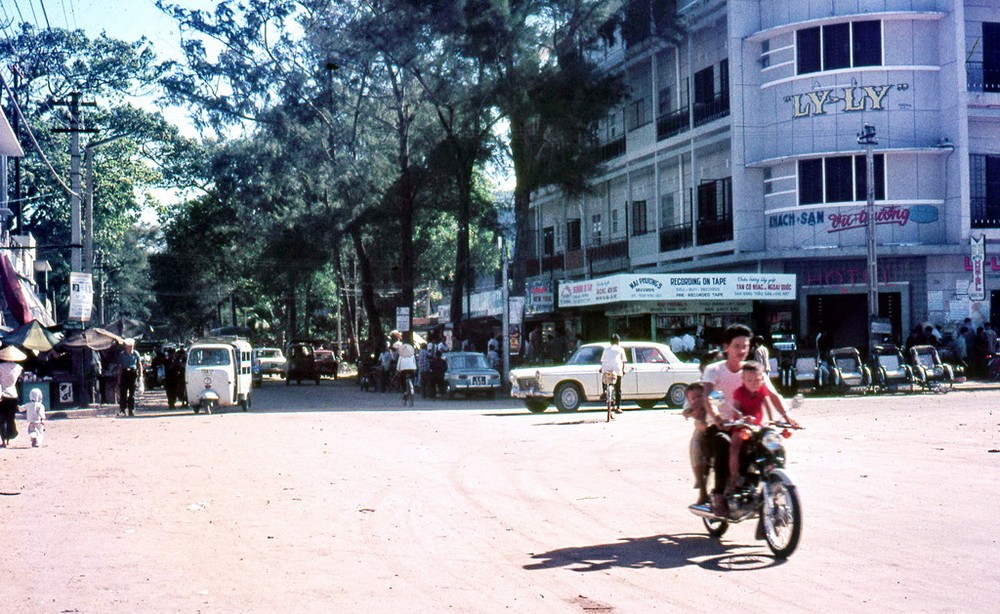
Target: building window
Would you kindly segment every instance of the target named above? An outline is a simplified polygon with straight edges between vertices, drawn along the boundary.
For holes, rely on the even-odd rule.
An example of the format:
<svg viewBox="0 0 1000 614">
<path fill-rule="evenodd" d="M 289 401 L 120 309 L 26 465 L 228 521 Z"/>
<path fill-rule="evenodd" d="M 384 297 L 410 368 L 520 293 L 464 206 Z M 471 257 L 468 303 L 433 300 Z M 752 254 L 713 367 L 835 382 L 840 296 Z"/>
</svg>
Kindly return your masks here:
<svg viewBox="0 0 1000 614">
<path fill-rule="evenodd" d="M 773 177 L 773 170 L 770 166 L 763 169 L 763 175 L 764 183 L 763 181 L 765 195 L 773 193 L 773 187 L 772 183 Z"/>
<path fill-rule="evenodd" d="M 581 245 L 581 223 L 580 219 L 575 219 L 567 221 L 566 246 L 566 250 L 571 251 L 580 249 Z"/>
<path fill-rule="evenodd" d="M 798 161 L 798 172 L 799 205 L 803 205 L 867 200 L 867 185 L 866 158 L 863 154 L 855 156 L 841 156 Z M 884 156 L 880 154 L 874 154 L 875 200 L 885 200 L 885 185 Z"/>
<path fill-rule="evenodd" d="M 697 187 L 698 209 L 697 232 L 697 242 L 701 245 L 716 243 L 732 240 L 733 236 L 732 193 L 731 177 L 717 180 L 703 180 Z"/>
<path fill-rule="evenodd" d="M 642 200 L 640 201 L 632 201 L 632 236 L 639 236 L 648 233 L 647 221 L 646 200 Z"/>
<path fill-rule="evenodd" d="M 983 61 L 982 67 L 983 79 L 983 90 L 990 92 L 1000 92 L 1000 23 L 983 22 L 982 27 Z"/>
<path fill-rule="evenodd" d="M 602 241 L 602 233 L 603 231 L 602 218 L 601 214 L 594 214 L 592 217 L 592 245 L 601 245 Z"/>
<path fill-rule="evenodd" d="M 723 60 L 717 66 L 710 66 L 694 74 L 694 125 L 699 125 L 727 115 L 729 111 L 728 86 L 728 60 Z"/>
<path fill-rule="evenodd" d="M 552 256 L 555 252 L 555 242 L 554 227 L 550 226 L 543 229 L 543 256 Z"/>
<path fill-rule="evenodd" d="M 829 25 L 803 29 L 796 32 L 797 65 L 797 74 L 803 74 L 853 67 L 882 65 L 882 35 L 881 20 L 873 20 Z"/>
<path fill-rule="evenodd" d="M 642 126 L 649 122 L 646 111 L 646 103 L 645 99 L 639 99 L 630 102 L 628 106 L 628 130 L 633 130 Z"/>
<path fill-rule="evenodd" d="M 980 155 L 970 155 L 970 190 L 971 224 L 972 228 L 1000 228 L 1000 156 Z"/>
<path fill-rule="evenodd" d="M 611 229 L 610 231 L 612 235 L 616 235 L 620 233 L 619 212 L 616 208 L 611 211 Z"/>
</svg>

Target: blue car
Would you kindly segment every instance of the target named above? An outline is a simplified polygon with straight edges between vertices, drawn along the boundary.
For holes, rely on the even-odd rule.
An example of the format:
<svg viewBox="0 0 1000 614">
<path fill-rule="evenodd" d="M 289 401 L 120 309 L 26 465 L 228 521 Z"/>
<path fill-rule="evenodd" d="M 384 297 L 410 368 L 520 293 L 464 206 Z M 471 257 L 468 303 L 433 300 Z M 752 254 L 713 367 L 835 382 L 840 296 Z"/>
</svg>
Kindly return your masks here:
<svg viewBox="0 0 1000 614">
<path fill-rule="evenodd" d="M 482 394 L 492 399 L 496 397 L 497 392 L 501 387 L 501 377 L 498 371 L 490 367 L 484 355 L 476 352 L 450 352 L 443 355 L 447 365 L 445 376 L 448 398 L 452 398 L 457 394 L 469 395 L 474 394 Z"/>
</svg>

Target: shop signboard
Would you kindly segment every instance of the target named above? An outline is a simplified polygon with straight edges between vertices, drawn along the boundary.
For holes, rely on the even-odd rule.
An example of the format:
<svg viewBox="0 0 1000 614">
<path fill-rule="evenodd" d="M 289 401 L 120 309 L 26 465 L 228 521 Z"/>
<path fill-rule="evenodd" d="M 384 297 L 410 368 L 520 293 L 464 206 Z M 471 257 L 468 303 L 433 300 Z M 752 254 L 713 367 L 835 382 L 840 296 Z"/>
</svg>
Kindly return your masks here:
<svg viewBox="0 0 1000 614">
<path fill-rule="evenodd" d="M 972 283 L 970 284 L 968 294 L 971 301 L 984 301 L 986 296 L 985 287 L 985 236 L 980 234 L 980 237 L 970 237 L 971 258 L 972 268 Z"/>
<path fill-rule="evenodd" d="M 525 306 L 525 311 L 526 315 L 533 315 L 537 314 L 550 313 L 554 310 L 555 305 L 554 280 L 541 280 L 525 284 L 526 297 Z"/>
<path fill-rule="evenodd" d="M 396 329 L 401 332 L 410 331 L 410 307 L 398 306 L 396 309 Z"/>
<path fill-rule="evenodd" d="M 796 295 L 796 275 L 790 274 L 737 273 L 697 273 L 693 274 L 620 274 L 588 280 L 559 282 L 558 306 L 562 308 L 622 302 L 651 301 L 693 301 L 767 300 L 771 301 L 794 300 Z"/>
<path fill-rule="evenodd" d="M 691 301 L 661 301 L 626 303 L 608 309 L 605 313 L 610 317 L 618 317 L 653 313 L 661 315 L 712 314 L 749 314 L 753 311 L 752 301 L 748 300 L 695 300 Z"/>
<path fill-rule="evenodd" d="M 498 317 L 502 316 L 503 302 L 502 289 L 496 289 L 496 290 L 474 293 L 469 296 L 469 318 L 491 316 Z"/>
</svg>

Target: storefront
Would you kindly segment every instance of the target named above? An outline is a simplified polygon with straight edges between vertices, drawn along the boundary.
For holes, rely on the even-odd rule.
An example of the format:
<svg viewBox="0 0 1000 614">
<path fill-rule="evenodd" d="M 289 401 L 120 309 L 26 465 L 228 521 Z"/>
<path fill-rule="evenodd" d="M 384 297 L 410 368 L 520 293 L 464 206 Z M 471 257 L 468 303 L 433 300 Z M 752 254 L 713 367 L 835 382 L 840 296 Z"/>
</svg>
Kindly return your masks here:
<svg viewBox="0 0 1000 614">
<path fill-rule="evenodd" d="M 576 309 L 582 313 L 581 319 L 585 325 L 598 319 L 604 322 L 601 338 L 617 333 L 627 338 L 654 340 L 667 343 L 676 338 L 698 338 L 710 343 L 717 343 L 720 332 L 731 323 L 745 323 L 768 331 L 790 328 L 796 294 L 796 276 L 792 274 L 698 273 L 694 274 L 620 274 L 587 280 L 560 282 L 558 295 L 559 310 Z M 587 339 L 597 337 L 593 334 L 598 325 L 585 326 Z"/>
</svg>

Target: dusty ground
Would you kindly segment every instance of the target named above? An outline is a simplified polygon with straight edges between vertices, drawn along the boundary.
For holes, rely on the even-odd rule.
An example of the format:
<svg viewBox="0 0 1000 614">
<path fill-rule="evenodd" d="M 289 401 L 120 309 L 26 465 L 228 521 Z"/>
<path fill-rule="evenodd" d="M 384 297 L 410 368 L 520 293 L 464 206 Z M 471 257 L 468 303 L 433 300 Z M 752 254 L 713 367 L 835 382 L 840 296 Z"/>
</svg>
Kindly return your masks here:
<svg viewBox="0 0 1000 614">
<path fill-rule="evenodd" d="M 740 611 L 996 612 L 1000 573 L 1000 533 L 995 526 L 1000 502 L 1000 421 L 997 391 L 817 400 L 803 408 L 798 419 L 808 428 L 789 440 L 790 472 L 800 486 L 806 520 L 800 549 L 785 563 L 776 563 L 749 524 L 733 526 L 721 542 L 712 541 L 686 506 L 693 501 L 686 450 L 690 427 L 674 410 L 631 411 L 609 425 L 599 412 L 529 414 L 511 401 L 421 401 L 404 411 L 395 395 L 364 393 L 344 382 L 289 387 L 271 381 L 256 393 L 254 411 L 207 416 L 150 406 L 136 418 L 94 418 L 51 421 L 45 448 L 30 449 L 24 428 L 13 449 L 0 450 L 0 506 L 5 546 L 0 552 L 0 610 L 28 612 L 426 612 L 559 612 Z"/>
</svg>

